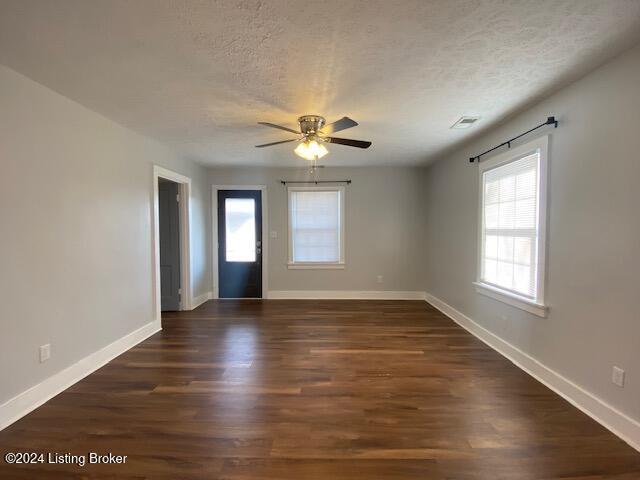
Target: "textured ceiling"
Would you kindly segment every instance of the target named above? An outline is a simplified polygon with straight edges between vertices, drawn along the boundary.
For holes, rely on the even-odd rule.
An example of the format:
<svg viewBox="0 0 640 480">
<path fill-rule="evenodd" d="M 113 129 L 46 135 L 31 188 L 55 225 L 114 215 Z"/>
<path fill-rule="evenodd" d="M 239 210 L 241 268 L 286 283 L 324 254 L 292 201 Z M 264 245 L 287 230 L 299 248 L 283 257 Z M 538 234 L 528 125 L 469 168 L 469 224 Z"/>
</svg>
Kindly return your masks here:
<svg viewBox="0 0 640 480">
<path fill-rule="evenodd" d="M 292 154 L 292 143 L 259 150 L 252 145 L 288 138 L 287 133 L 255 125 L 260 120 L 294 126 L 299 114 L 321 113 L 329 122 L 347 114 L 361 124 L 340 136 L 374 141 L 369 151 L 333 145 L 323 163 L 329 165 L 416 164 L 425 162 L 546 93 L 575 78 L 640 40 L 640 0 L 537 0 L 517 1 L 335 0 L 315 2 L 266 0 L 223 1 L 113 0 L 0 0 L 0 62 L 104 115 L 139 132 L 155 138 L 202 163 L 214 165 L 300 165 L 303 161 Z M 448 129 L 462 115 L 480 115 L 481 121 L 469 130 Z"/>
</svg>

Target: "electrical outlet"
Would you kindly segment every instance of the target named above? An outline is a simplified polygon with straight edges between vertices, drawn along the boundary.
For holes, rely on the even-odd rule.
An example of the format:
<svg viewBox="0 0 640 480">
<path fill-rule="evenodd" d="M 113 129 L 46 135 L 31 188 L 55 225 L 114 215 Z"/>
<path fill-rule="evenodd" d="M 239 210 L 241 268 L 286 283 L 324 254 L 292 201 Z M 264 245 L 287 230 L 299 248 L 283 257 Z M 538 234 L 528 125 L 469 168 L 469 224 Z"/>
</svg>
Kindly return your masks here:
<svg viewBox="0 0 640 480">
<path fill-rule="evenodd" d="M 270 238 L 274 239 L 277 238 L 277 231 L 270 231 Z"/>
<path fill-rule="evenodd" d="M 50 358 L 50 344 L 46 344 L 39 347 L 40 364 L 46 361 Z"/>
<path fill-rule="evenodd" d="M 612 382 L 616 385 L 620 387 L 624 387 L 625 375 L 625 371 L 622 369 L 616 366 L 613 367 L 612 376 Z"/>
<path fill-rule="evenodd" d="M 377 278 L 377 283 L 383 283 L 383 277 L 382 275 L 378 275 Z"/>
</svg>

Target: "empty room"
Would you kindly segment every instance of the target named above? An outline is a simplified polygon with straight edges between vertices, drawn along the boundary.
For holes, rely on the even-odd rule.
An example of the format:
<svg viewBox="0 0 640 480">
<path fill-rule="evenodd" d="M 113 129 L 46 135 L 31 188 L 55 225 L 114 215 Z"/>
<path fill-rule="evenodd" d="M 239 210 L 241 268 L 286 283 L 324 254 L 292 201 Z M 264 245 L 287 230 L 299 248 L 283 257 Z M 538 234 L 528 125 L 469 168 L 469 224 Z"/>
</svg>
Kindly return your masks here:
<svg viewBox="0 0 640 480">
<path fill-rule="evenodd" d="M 0 0 L 0 479 L 439 480 L 640 480 L 640 79 L 640 0 L 134 0 Z"/>
</svg>

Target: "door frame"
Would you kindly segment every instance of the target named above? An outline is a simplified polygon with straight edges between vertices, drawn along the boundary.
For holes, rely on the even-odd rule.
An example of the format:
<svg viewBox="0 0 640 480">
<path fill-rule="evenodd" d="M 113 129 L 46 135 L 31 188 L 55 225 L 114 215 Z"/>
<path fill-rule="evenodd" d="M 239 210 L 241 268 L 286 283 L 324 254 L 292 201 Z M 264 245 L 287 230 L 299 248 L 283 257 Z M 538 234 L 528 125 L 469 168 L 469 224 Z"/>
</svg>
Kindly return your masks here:
<svg viewBox="0 0 640 480">
<path fill-rule="evenodd" d="M 262 226 L 262 260 L 261 264 L 262 274 L 262 299 L 267 298 L 268 286 L 268 255 L 269 249 L 268 236 L 269 232 L 268 227 L 267 189 L 266 185 L 212 185 L 212 278 L 212 290 L 214 300 L 219 298 L 218 246 L 218 190 L 258 190 L 261 192 Z"/>
<path fill-rule="evenodd" d="M 158 180 L 161 178 L 178 183 L 179 207 L 180 268 L 181 290 L 180 311 L 191 310 L 192 298 L 190 247 L 191 219 L 191 207 L 190 203 L 191 191 L 191 178 L 185 176 L 154 164 L 153 169 L 153 221 L 152 225 L 153 249 L 153 276 L 152 280 L 154 300 L 154 316 L 156 321 L 161 322 L 161 296 L 160 273 L 160 244 L 159 221 L 159 195 Z"/>
</svg>

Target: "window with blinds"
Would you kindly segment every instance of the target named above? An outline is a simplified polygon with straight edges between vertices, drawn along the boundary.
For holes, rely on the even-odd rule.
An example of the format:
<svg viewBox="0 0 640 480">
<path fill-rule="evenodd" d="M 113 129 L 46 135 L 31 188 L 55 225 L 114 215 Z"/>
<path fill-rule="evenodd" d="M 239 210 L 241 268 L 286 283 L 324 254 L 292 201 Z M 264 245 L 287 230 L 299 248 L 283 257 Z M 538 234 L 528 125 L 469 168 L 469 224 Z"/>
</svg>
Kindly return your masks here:
<svg viewBox="0 0 640 480">
<path fill-rule="evenodd" d="M 536 149 L 524 155 L 517 156 L 512 160 L 484 170 L 481 177 L 482 199 L 481 217 L 480 282 L 538 303 L 539 298 L 540 232 L 540 182 L 541 149 Z"/>
<path fill-rule="evenodd" d="M 343 191 L 341 187 L 335 188 L 298 187 L 289 189 L 289 264 L 343 264 L 342 240 L 343 208 Z"/>
</svg>

